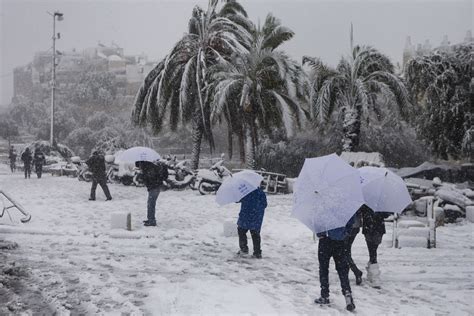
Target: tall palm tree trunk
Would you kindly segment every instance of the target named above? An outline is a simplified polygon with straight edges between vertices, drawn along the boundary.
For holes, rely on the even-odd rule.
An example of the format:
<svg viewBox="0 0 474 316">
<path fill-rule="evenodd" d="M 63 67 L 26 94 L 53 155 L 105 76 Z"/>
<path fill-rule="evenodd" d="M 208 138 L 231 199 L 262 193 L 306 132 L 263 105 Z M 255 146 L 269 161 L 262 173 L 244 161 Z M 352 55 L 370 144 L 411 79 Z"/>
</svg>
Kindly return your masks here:
<svg viewBox="0 0 474 316">
<path fill-rule="evenodd" d="M 246 145 L 245 143 L 246 154 L 246 158 L 247 168 L 250 169 L 254 169 L 255 167 L 255 152 L 254 139 L 252 136 L 252 132 L 250 128 L 247 128 L 245 132 L 245 139 Z"/>
<path fill-rule="evenodd" d="M 200 154 L 201 148 L 201 144 L 204 132 L 201 119 L 200 112 L 199 108 L 194 114 L 192 122 L 192 144 L 191 163 L 191 167 L 195 170 L 197 170 L 199 166 Z"/>
<path fill-rule="evenodd" d="M 361 118 L 360 111 L 355 107 L 346 107 L 344 111 L 343 134 L 343 151 L 348 152 L 353 152 L 358 150 L 359 145 L 361 124 L 360 120 Z"/>
</svg>

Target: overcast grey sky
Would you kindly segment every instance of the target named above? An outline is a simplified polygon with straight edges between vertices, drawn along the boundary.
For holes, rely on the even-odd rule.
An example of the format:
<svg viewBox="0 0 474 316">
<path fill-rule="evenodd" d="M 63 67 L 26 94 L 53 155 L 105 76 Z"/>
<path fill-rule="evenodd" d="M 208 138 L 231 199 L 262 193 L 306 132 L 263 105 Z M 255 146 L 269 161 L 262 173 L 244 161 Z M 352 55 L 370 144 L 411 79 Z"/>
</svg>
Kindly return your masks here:
<svg viewBox="0 0 474 316">
<path fill-rule="evenodd" d="M 192 8 L 196 5 L 207 7 L 207 0 L 156 0 L 152 1 L 98 0 L 65 0 L 61 1 L 25 0 L 0 0 L 0 40 L 1 44 L 0 67 L 0 105 L 11 102 L 13 79 L 12 72 L 14 67 L 30 62 L 35 52 L 49 49 L 51 45 L 52 19 L 45 11 L 59 10 L 64 13 L 64 21 L 57 23 L 57 31 L 61 33 L 61 38 L 57 43 L 57 50 L 83 49 L 94 46 L 100 41 L 107 44 L 113 41 L 124 48 L 126 54 L 137 54 L 143 52 L 155 60 L 164 56 L 185 31 Z M 419 0 L 401 0 L 397 1 L 381 0 L 331 0 L 249 0 L 242 1 L 251 19 L 263 21 L 270 11 L 297 34 L 283 48 L 299 62 L 302 55 L 318 56 L 330 64 L 335 64 L 341 56 L 348 53 L 350 23 L 353 22 L 355 43 L 373 45 L 392 58 L 395 63 L 401 61 L 406 36 L 411 35 L 413 44 L 429 39 L 434 46 L 440 43 L 445 33 L 453 44 L 462 41 L 467 30 L 472 30 L 473 10 L 472 0 L 435 1 Z"/>
</svg>

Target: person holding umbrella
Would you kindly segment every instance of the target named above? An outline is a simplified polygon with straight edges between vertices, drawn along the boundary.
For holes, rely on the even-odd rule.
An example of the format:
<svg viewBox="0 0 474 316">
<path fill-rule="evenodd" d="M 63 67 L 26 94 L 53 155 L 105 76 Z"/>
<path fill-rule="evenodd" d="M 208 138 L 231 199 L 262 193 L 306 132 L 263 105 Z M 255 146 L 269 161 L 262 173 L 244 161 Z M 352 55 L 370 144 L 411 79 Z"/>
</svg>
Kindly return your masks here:
<svg viewBox="0 0 474 316">
<path fill-rule="evenodd" d="M 350 270 L 354 273 L 356 280 L 356 285 L 362 285 L 362 277 L 363 273 L 357 266 L 352 257 L 352 245 L 357 235 L 360 231 L 360 228 L 362 224 L 361 213 L 361 208 L 356 213 L 354 217 L 354 222 L 349 232 L 348 236 L 345 240 L 345 251 L 347 258 L 348 263 Z"/>
<path fill-rule="evenodd" d="M 249 253 L 249 249 L 247 245 L 247 231 L 250 231 L 253 244 L 253 258 L 262 259 L 261 240 L 260 233 L 264 215 L 265 208 L 267 207 L 267 201 L 266 196 L 262 189 L 259 187 L 240 200 L 241 207 L 237 224 L 238 228 L 239 244 L 240 249 L 239 254 L 245 255 Z"/>
<path fill-rule="evenodd" d="M 391 213 L 381 212 L 375 213 L 372 209 L 365 205 L 361 208 L 363 228 L 362 233 L 364 234 L 367 247 L 369 254 L 369 261 L 366 268 L 367 272 L 367 278 L 370 284 L 375 288 L 380 288 L 380 270 L 377 261 L 377 250 L 382 241 L 383 235 L 386 233 L 384 219 L 392 214 Z"/>
<path fill-rule="evenodd" d="M 354 215 L 364 203 L 360 181 L 359 172 L 336 154 L 306 159 L 295 183 L 293 198 L 293 210 L 292 215 L 298 219 L 320 238 L 318 246 L 318 255 L 321 295 L 314 302 L 318 304 L 330 304 L 328 272 L 330 257 L 334 258 L 341 285 L 342 290 L 346 303 L 346 309 L 350 311 L 355 309 L 352 293 L 348 277 L 349 268 L 346 253 L 346 239 L 354 221 Z"/>
<path fill-rule="evenodd" d="M 118 155 L 115 160 L 118 162 L 129 163 L 135 163 L 135 166 L 141 169 L 143 181 L 148 190 L 147 209 L 147 220 L 144 221 L 144 226 L 156 226 L 156 219 L 155 215 L 156 209 L 156 202 L 163 182 L 168 178 L 168 171 L 167 167 L 164 163 L 158 162 L 161 158 L 159 154 L 153 149 L 146 147 L 137 146 L 128 149 Z"/>
<path fill-rule="evenodd" d="M 158 162 L 155 163 L 146 161 L 138 161 L 134 164 L 142 170 L 143 181 L 148 190 L 147 209 L 147 220 L 144 221 L 144 226 L 156 226 L 156 202 L 160 192 L 161 187 L 163 183 L 168 177 L 168 172 L 167 167 L 164 163 Z"/>
<path fill-rule="evenodd" d="M 241 207 L 237 223 L 237 228 L 239 239 L 239 255 L 247 255 L 249 251 L 247 240 L 247 232 L 250 231 L 253 244 L 253 258 L 262 259 L 261 240 L 260 232 L 262 226 L 265 209 L 267 205 L 266 193 L 260 188 L 260 184 L 263 179 L 261 175 L 249 170 L 245 170 L 234 174 L 223 182 L 216 194 L 216 200 L 219 205 L 223 205 L 234 202 L 241 203 Z"/>
<path fill-rule="evenodd" d="M 370 167 L 363 167 L 359 169 L 361 179 L 361 183 L 365 204 L 361 209 L 362 217 L 362 233 L 364 234 L 369 253 L 369 261 L 367 265 L 367 279 L 372 286 L 376 288 L 380 288 L 380 271 L 377 259 L 377 250 L 385 233 L 385 228 L 384 219 L 393 213 L 401 213 L 412 201 L 405 183 L 403 179 L 386 168 Z"/>
<path fill-rule="evenodd" d="M 104 156 L 98 151 L 94 151 L 91 156 L 86 162 L 89 168 L 92 173 L 92 183 L 89 201 L 95 201 L 96 197 L 96 189 L 98 184 L 100 185 L 106 197 L 106 201 L 112 200 L 112 197 L 110 193 L 109 189 L 107 185 L 106 173 L 105 162 Z"/>
<path fill-rule="evenodd" d="M 340 281 L 342 292 L 346 301 L 346 309 L 350 311 L 355 310 L 355 305 L 353 300 L 352 293 L 348 276 L 349 270 L 349 265 L 348 258 L 346 254 L 346 241 L 352 228 L 355 219 L 355 215 L 345 226 L 316 234 L 319 238 L 318 251 L 319 271 L 321 292 L 321 296 L 313 301 L 317 304 L 330 304 L 329 295 L 329 264 L 331 257 L 333 258 Z"/>
</svg>

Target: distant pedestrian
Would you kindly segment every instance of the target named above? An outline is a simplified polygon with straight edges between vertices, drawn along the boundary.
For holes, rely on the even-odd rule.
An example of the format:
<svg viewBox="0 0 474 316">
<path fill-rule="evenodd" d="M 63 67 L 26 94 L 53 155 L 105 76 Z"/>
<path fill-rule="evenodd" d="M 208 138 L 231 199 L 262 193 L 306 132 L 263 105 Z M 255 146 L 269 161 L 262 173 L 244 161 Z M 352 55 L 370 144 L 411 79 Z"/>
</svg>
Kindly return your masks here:
<svg viewBox="0 0 474 316">
<path fill-rule="evenodd" d="M 92 184 L 91 189 L 90 196 L 89 200 L 94 201 L 96 198 L 96 190 L 98 183 L 101 187 L 106 197 L 106 201 L 112 200 L 112 197 L 110 193 L 109 189 L 107 185 L 106 173 L 105 162 L 104 156 L 98 151 L 94 151 L 92 155 L 86 162 L 89 168 L 92 173 Z"/>
<path fill-rule="evenodd" d="M 31 168 L 32 158 L 30 149 L 27 147 L 21 156 L 21 160 L 22 160 L 24 165 L 24 169 L 25 179 L 28 178 L 30 178 L 31 174 Z"/>
<path fill-rule="evenodd" d="M 40 148 L 36 148 L 34 154 L 33 161 L 33 165 L 34 163 L 36 173 L 38 178 L 41 178 L 42 174 L 43 165 L 46 163 L 46 159 L 44 154 L 41 150 Z"/>
<path fill-rule="evenodd" d="M 161 187 L 163 186 L 163 182 L 167 180 L 168 176 L 168 168 L 164 163 L 158 162 L 155 163 L 146 161 L 139 161 L 134 164 L 141 169 L 143 182 L 147 188 L 148 192 L 147 207 L 147 220 L 144 221 L 144 226 L 156 226 L 156 202 L 159 195 Z"/>
<path fill-rule="evenodd" d="M 362 224 L 361 211 L 359 210 L 355 215 L 353 224 L 349 232 L 348 236 L 345 240 L 345 250 L 350 270 L 354 273 L 356 280 L 356 285 L 360 285 L 362 282 L 362 278 L 363 272 L 358 268 L 353 259 L 351 249 L 352 249 L 352 245 L 357 235 L 360 231 L 360 228 Z"/>
<path fill-rule="evenodd" d="M 331 257 L 334 259 L 342 290 L 346 303 L 346 309 L 350 311 L 354 310 L 355 308 L 348 276 L 349 270 L 349 266 L 346 254 L 345 255 L 346 242 L 354 220 L 354 216 L 345 226 L 316 234 L 319 238 L 318 250 L 319 272 L 321 291 L 321 296 L 313 301 L 317 304 L 325 305 L 330 303 L 329 296 L 329 264 Z"/>
<path fill-rule="evenodd" d="M 11 172 L 14 173 L 16 169 L 16 164 L 17 154 L 16 150 L 13 145 L 12 145 L 9 150 L 9 157 Z"/>
<path fill-rule="evenodd" d="M 369 207 L 364 205 L 361 209 L 362 217 L 362 233 L 364 234 L 369 254 L 369 261 L 367 265 L 367 279 L 372 286 L 376 288 L 380 288 L 380 271 L 377 259 L 377 250 L 382 241 L 383 236 L 386 232 L 385 228 L 384 219 L 390 215 L 391 213 L 375 212 Z"/>
<path fill-rule="evenodd" d="M 244 255 L 249 254 L 249 249 L 247 243 L 247 231 L 250 231 L 253 244 L 253 258 L 262 259 L 261 240 L 260 233 L 264 215 L 265 208 L 267 207 L 267 201 L 266 196 L 262 189 L 258 188 L 247 195 L 240 200 L 241 207 L 237 224 L 238 228 L 239 244 L 240 249 L 239 254 Z"/>
</svg>

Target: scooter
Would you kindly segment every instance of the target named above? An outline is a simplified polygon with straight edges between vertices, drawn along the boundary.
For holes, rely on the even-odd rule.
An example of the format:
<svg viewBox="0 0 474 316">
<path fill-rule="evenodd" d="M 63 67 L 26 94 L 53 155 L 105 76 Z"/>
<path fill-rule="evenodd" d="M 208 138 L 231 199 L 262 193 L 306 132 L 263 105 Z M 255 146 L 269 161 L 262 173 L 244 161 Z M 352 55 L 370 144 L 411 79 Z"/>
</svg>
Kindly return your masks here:
<svg viewBox="0 0 474 316">
<path fill-rule="evenodd" d="M 219 188 L 223 182 L 227 177 L 231 176 L 232 172 L 223 165 L 224 159 L 222 159 L 216 163 L 208 169 L 199 169 L 196 176 L 198 180 L 198 184 L 197 186 L 200 194 L 205 195 L 215 193 Z"/>
</svg>

